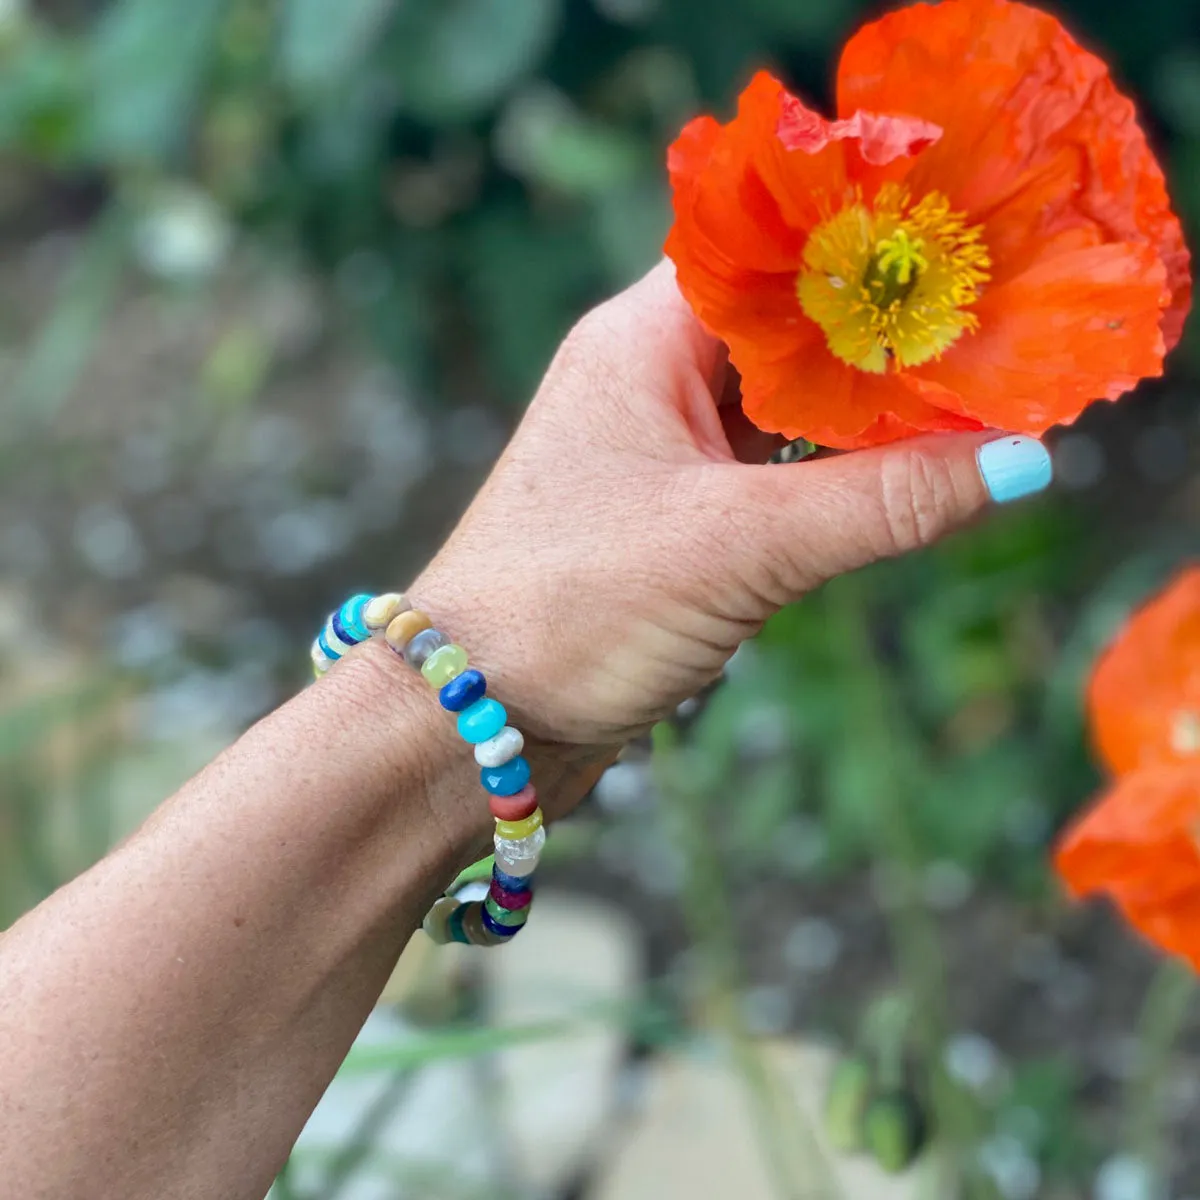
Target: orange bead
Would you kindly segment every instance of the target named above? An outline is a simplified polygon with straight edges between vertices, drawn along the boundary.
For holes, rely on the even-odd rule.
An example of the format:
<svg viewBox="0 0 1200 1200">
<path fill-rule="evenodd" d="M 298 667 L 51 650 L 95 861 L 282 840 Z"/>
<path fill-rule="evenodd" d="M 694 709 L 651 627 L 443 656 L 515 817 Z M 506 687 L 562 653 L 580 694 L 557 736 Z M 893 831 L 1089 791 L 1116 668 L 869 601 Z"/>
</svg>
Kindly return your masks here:
<svg viewBox="0 0 1200 1200">
<path fill-rule="evenodd" d="M 409 642 L 419 633 L 432 627 L 432 621 L 428 615 L 418 610 L 409 610 L 394 617 L 387 627 L 385 637 L 388 645 L 398 653 L 403 653 Z"/>
<path fill-rule="evenodd" d="M 511 796 L 489 795 L 489 806 L 492 816 L 501 822 L 519 822 L 532 815 L 538 807 L 538 797 L 532 784 L 528 784 Z"/>
</svg>

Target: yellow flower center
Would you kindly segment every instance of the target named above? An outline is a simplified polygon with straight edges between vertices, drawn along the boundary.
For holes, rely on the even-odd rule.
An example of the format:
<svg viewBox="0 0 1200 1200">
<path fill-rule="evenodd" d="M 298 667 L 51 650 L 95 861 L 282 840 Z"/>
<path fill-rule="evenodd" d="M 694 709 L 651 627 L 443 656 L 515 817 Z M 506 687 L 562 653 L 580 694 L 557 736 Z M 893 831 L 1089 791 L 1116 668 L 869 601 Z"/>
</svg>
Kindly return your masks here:
<svg viewBox="0 0 1200 1200">
<path fill-rule="evenodd" d="M 814 228 L 804 250 L 805 269 L 797 280 L 797 293 L 805 314 L 823 329 L 830 351 L 841 360 L 866 372 L 885 373 L 890 359 L 901 367 L 913 367 L 938 357 L 964 333 L 978 328 L 978 317 L 969 311 L 989 277 L 990 257 L 981 239 L 982 226 L 968 226 L 964 214 L 952 211 L 947 198 L 933 191 L 914 204 L 906 188 L 890 182 L 882 187 L 870 209 L 860 198 Z"/>
</svg>

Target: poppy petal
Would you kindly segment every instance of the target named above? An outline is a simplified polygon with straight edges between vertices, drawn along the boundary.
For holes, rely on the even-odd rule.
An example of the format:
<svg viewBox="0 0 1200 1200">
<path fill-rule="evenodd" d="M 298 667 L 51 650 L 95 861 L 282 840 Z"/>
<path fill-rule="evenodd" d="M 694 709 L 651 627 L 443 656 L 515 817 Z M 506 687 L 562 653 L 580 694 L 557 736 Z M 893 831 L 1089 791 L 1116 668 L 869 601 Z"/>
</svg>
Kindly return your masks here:
<svg viewBox="0 0 1200 1200">
<path fill-rule="evenodd" d="M 1062 837 L 1054 863 L 1067 888 L 1074 896 L 1105 895 L 1117 906 L 1128 923 L 1162 950 L 1182 957 L 1200 968 L 1200 774 L 1200 764 L 1152 767 L 1126 775 Z"/>
<path fill-rule="evenodd" d="M 1141 378 L 1161 375 L 1165 344 L 1158 325 L 1166 272 L 1155 250 L 1144 243 L 1102 245 L 1064 253 L 1035 263 L 1022 275 L 986 290 L 976 306 L 980 329 L 958 341 L 942 358 L 910 373 L 915 386 L 932 402 L 952 407 L 990 426 L 1039 434 L 1055 424 L 1072 422 L 1094 398 L 1114 399 L 1135 386 Z"/>
<path fill-rule="evenodd" d="M 731 359 L 742 373 L 743 410 L 758 428 L 793 439 L 805 437 L 826 448 L 851 449 L 881 444 L 920 433 L 980 429 L 980 422 L 929 403 L 897 373 L 878 375 L 849 369 L 829 352 L 820 329 L 808 321 L 806 335 L 791 355 L 770 361 L 755 357 L 751 371 L 741 368 L 736 349 L 731 347 Z"/>
<path fill-rule="evenodd" d="M 1092 738 L 1105 764 L 1118 775 L 1155 763 L 1196 761 L 1200 751 L 1200 567 L 1190 567 L 1179 574 L 1170 587 L 1129 619 L 1120 635 L 1100 660 L 1090 682 L 1087 700 Z"/>
<path fill-rule="evenodd" d="M 923 155 L 910 176 L 913 188 L 938 188 L 975 220 L 981 220 L 999 272 L 1024 268 L 1046 240 L 1073 228 L 1091 232 L 1092 242 L 1147 242 L 1166 264 L 1169 297 L 1160 320 L 1167 350 L 1178 341 L 1191 300 L 1189 258 L 1179 221 L 1171 211 L 1163 175 L 1138 124 L 1133 103 L 1118 92 L 1103 61 L 1081 48 L 1051 15 L 1005 0 L 949 0 L 934 7 L 922 3 L 899 10 L 861 29 L 847 45 L 839 67 L 838 106 L 843 115 L 860 108 L 910 112 L 943 126 L 945 135 Z"/>
</svg>

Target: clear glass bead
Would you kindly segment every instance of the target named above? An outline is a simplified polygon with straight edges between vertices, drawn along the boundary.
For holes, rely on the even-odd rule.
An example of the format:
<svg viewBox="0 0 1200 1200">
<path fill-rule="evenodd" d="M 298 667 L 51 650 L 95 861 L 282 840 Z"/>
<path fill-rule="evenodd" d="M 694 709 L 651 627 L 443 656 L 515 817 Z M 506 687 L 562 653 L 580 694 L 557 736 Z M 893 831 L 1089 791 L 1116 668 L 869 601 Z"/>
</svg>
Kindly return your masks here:
<svg viewBox="0 0 1200 1200">
<path fill-rule="evenodd" d="M 495 860 L 505 873 L 516 876 L 523 876 L 531 872 L 536 865 L 546 842 L 546 832 L 544 827 L 539 827 L 529 836 L 519 839 L 509 839 L 498 836 L 494 837 Z"/>
<path fill-rule="evenodd" d="M 426 629 L 413 637 L 408 643 L 403 652 L 405 660 L 412 667 L 419 671 L 434 652 L 450 644 L 449 639 L 442 633 L 435 629 Z"/>
</svg>

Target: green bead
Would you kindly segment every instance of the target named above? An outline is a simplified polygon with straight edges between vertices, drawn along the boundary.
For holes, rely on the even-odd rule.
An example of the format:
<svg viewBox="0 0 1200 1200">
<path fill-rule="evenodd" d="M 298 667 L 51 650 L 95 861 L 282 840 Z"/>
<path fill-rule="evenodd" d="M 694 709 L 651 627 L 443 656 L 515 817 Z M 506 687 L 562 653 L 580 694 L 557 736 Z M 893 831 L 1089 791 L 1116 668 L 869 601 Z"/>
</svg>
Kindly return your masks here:
<svg viewBox="0 0 1200 1200">
<path fill-rule="evenodd" d="M 434 688 L 440 689 L 465 671 L 468 664 L 468 657 L 464 648 L 456 644 L 451 644 L 442 647 L 430 655 L 421 668 L 421 672 L 426 681 Z"/>
<path fill-rule="evenodd" d="M 491 917 L 499 924 L 507 927 L 520 926 L 524 924 L 528 915 L 528 907 L 518 910 L 508 910 L 498 904 L 489 896 L 484 903 L 484 907 Z"/>
</svg>

